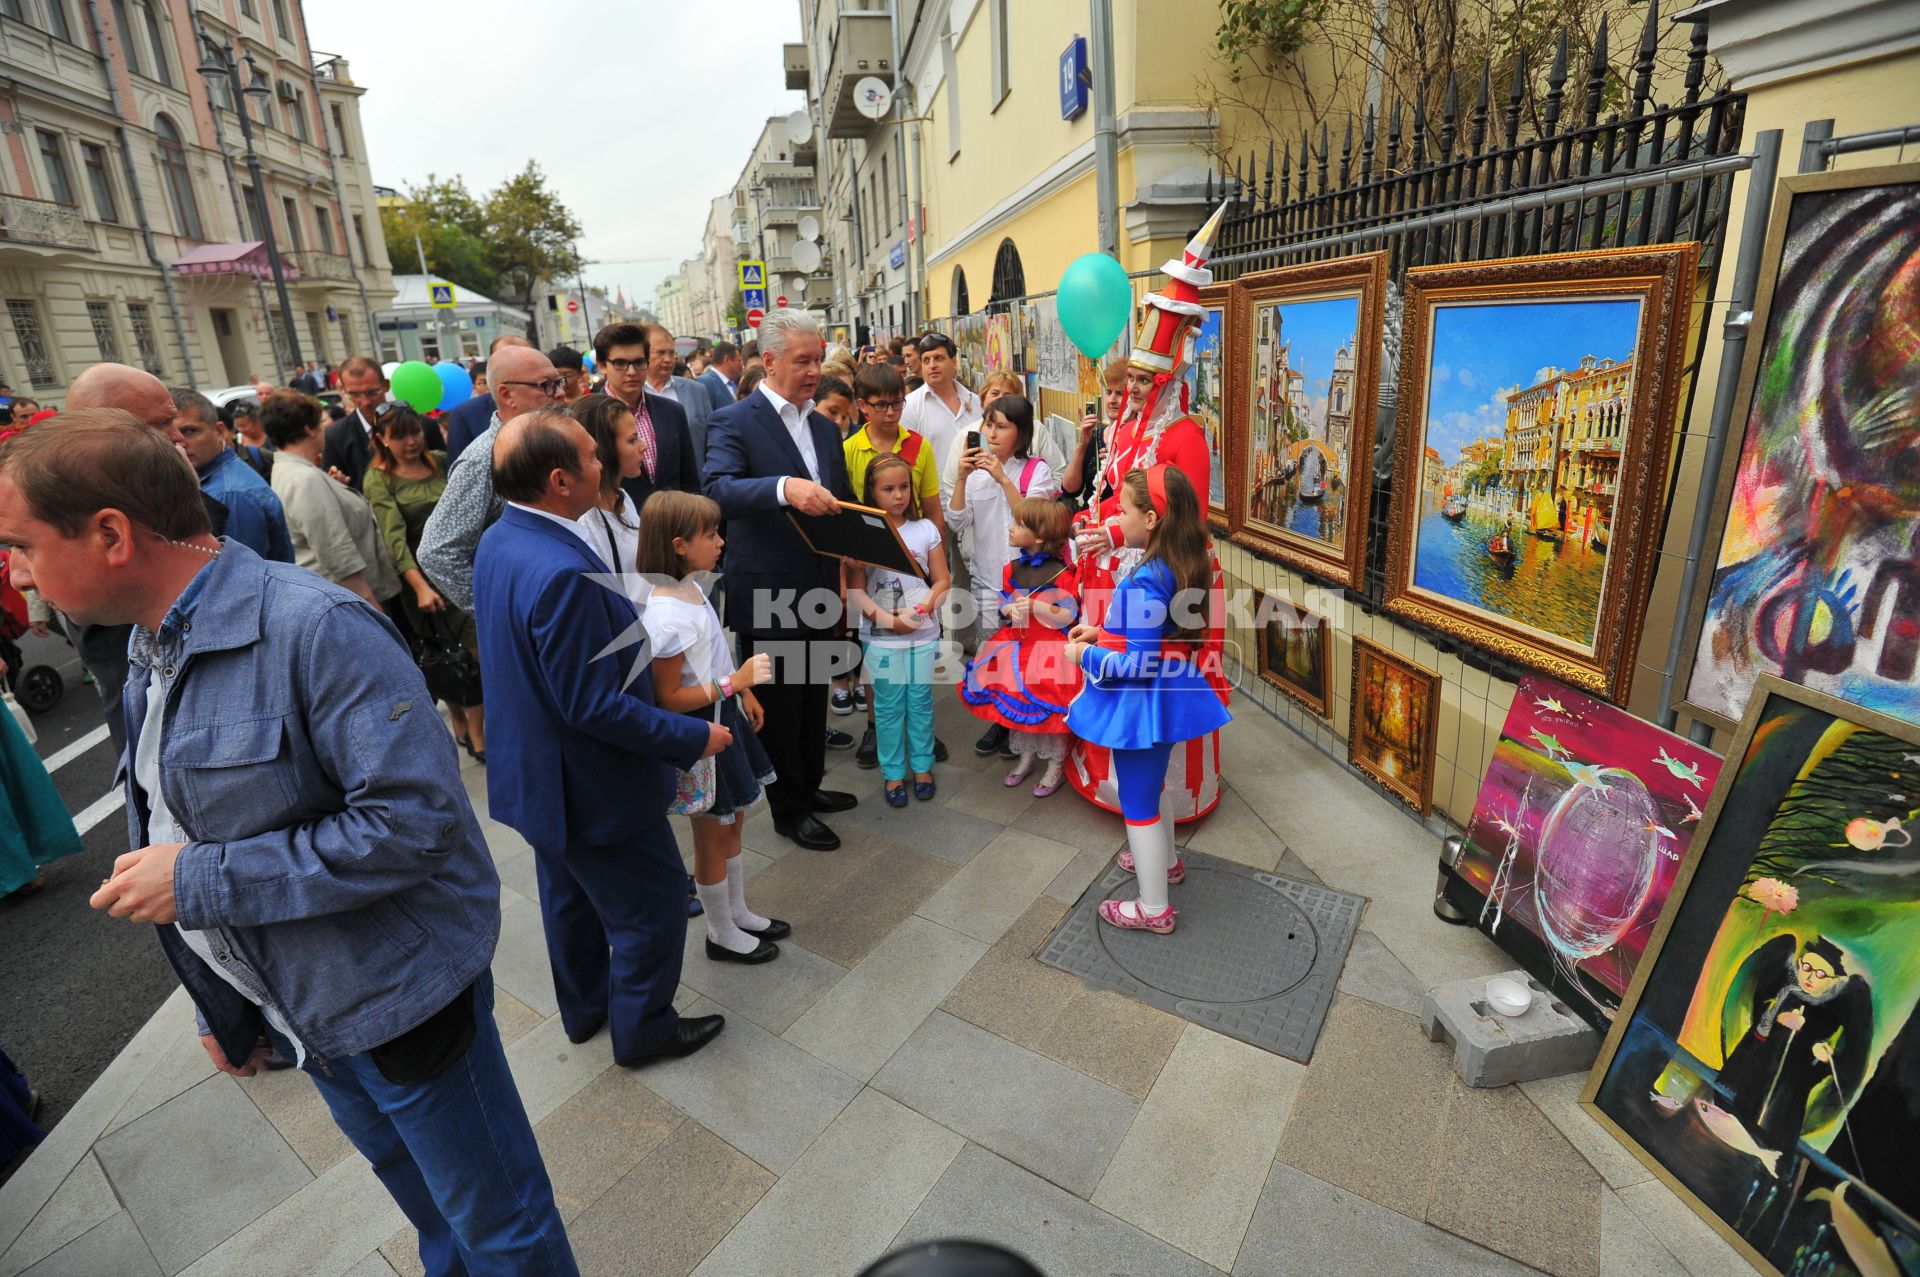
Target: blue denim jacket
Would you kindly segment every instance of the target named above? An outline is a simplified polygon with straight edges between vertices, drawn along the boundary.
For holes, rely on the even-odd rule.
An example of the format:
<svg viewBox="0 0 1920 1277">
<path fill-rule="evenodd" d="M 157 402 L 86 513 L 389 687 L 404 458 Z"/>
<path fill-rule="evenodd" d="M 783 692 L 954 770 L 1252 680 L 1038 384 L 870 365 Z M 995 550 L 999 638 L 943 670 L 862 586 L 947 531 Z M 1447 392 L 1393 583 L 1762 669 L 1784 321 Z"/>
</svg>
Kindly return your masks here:
<svg viewBox="0 0 1920 1277">
<path fill-rule="evenodd" d="M 263 557 L 280 562 L 293 563 L 294 553 L 290 533 L 280 501 L 271 488 L 237 452 L 227 448 L 199 475 L 203 490 L 227 507 L 228 519 L 225 534 L 238 539 Z"/>
<path fill-rule="evenodd" d="M 357 597 L 301 568 L 265 561 L 241 544 L 225 538 L 174 644 L 163 634 L 154 652 L 179 664 L 165 710 L 160 777 L 169 808 L 190 839 L 174 870 L 176 912 L 183 927 L 219 931 L 261 980 L 318 1065 L 391 1041 L 440 1009 L 489 966 L 499 931 L 499 880 L 458 773 L 457 752 L 418 671 L 389 621 Z M 159 928 L 162 947 L 230 1061 L 245 1062 L 263 1022 L 257 1009 L 192 953 L 171 925 Z M 129 679 L 122 701 L 132 759 L 142 729 L 148 680 L 142 669 Z M 127 769 L 129 845 L 147 845 L 148 804 Z"/>
</svg>

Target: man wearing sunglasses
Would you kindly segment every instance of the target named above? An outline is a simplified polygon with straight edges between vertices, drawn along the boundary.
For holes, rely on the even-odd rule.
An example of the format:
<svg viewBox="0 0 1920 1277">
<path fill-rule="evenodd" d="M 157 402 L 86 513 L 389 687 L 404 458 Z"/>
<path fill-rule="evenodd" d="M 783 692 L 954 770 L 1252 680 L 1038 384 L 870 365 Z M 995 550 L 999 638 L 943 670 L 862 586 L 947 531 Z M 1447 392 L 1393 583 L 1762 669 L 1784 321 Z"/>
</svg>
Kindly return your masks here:
<svg viewBox="0 0 1920 1277">
<path fill-rule="evenodd" d="M 648 385 L 652 355 L 646 326 L 624 322 L 604 326 L 594 337 L 595 360 L 606 375 L 606 392 L 626 404 L 634 412 L 644 458 L 640 476 L 621 482 L 639 512 L 653 491 L 668 489 L 691 492 L 701 491 L 701 468 L 688 425 L 688 418 L 679 401 L 654 391 Z M 664 344 L 671 352 L 671 335 Z"/>
<path fill-rule="evenodd" d="M 445 598 L 466 611 L 472 608 L 474 558 L 482 533 L 498 518 L 505 505 L 493 487 L 493 444 L 504 422 L 560 401 L 567 382 L 546 355 L 533 347 L 515 345 L 498 348 L 491 357 L 488 369 L 495 409 L 489 425 L 449 468 L 446 489 L 423 529 L 415 561 Z"/>
</svg>

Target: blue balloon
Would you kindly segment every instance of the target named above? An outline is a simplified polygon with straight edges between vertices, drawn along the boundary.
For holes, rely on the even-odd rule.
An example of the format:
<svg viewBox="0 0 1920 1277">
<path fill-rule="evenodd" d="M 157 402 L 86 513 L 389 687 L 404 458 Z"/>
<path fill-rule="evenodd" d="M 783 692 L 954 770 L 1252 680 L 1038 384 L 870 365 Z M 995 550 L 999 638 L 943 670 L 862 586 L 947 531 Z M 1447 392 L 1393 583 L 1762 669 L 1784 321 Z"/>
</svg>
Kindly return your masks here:
<svg viewBox="0 0 1920 1277">
<path fill-rule="evenodd" d="M 1125 328 L 1133 309 L 1132 287 L 1124 267 L 1111 256 L 1098 252 L 1083 255 L 1071 263 L 1061 277 L 1057 298 L 1057 315 L 1062 328 L 1080 351 L 1091 360 L 1101 360 Z"/>
<path fill-rule="evenodd" d="M 590 370 L 594 369 L 597 366 L 595 357 L 592 350 L 582 352 L 582 359 L 585 367 Z"/>
<path fill-rule="evenodd" d="M 473 391 L 473 381 L 467 371 L 454 361 L 441 361 L 433 367 L 443 387 L 443 394 L 438 407 L 441 411 L 449 409 L 471 398 Z"/>
</svg>

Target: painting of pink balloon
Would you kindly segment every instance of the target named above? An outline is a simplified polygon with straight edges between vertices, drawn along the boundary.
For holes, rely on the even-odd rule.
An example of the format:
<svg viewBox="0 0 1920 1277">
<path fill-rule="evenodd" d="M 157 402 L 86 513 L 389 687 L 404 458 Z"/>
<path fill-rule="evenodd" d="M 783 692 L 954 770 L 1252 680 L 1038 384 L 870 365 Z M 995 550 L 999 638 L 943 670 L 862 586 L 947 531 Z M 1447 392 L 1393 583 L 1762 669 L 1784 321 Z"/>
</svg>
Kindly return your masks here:
<svg viewBox="0 0 1920 1277">
<path fill-rule="evenodd" d="M 1600 700 L 1538 675 L 1522 679 L 1482 784 L 1448 897 L 1487 934 L 1594 1023 L 1603 1024 L 1615 1014 L 1686 855 L 1721 764 L 1717 755 Z"/>
</svg>

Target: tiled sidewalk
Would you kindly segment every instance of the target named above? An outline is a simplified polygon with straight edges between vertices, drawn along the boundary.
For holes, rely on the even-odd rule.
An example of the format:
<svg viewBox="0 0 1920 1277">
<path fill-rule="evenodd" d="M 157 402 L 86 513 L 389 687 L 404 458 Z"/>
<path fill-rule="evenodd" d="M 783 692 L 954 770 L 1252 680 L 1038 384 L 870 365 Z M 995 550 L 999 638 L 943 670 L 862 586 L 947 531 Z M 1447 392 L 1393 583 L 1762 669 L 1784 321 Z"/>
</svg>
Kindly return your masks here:
<svg viewBox="0 0 1920 1277">
<path fill-rule="evenodd" d="M 681 1007 L 728 1014 L 726 1033 L 697 1057 L 633 1072 L 612 1066 L 606 1036 L 571 1047 L 556 1018 L 528 848 L 507 828 L 485 825 L 505 885 L 497 1015 L 584 1273 L 648 1277 L 840 1277 L 903 1241 L 959 1234 L 996 1239 L 1032 1257 L 1051 1277 L 1551 1273 L 1575 1277 L 1713 1277 L 1752 1270 L 1575 1106 L 1580 1077 L 1478 1092 L 1454 1079 L 1448 1048 L 1425 1041 L 1416 1016 L 1426 986 L 1511 965 L 1477 933 L 1432 918 L 1435 839 L 1344 769 L 1256 708 L 1243 708 L 1223 746 L 1231 792 L 1189 841 L 1212 854 L 1361 893 L 1371 899 L 1311 1067 L 1302 1066 L 1080 982 L 1030 956 L 1121 844 L 1120 824 L 1065 791 L 1044 801 L 1000 784 L 1001 763 L 973 757 L 974 722 L 948 703 L 938 716 L 955 761 L 940 770 L 941 801 L 894 812 L 879 802 L 877 779 L 837 753 L 832 783 L 861 794 L 861 808 L 834 820 L 847 845 L 830 856 L 790 848 L 761 817 L 747 827 L 754 905 L 795 924 L 778 962 L 754 969 L 708 963 L 699 921 L 690 924 Z M 177 993 L 0 1193 L 0 1277 L 419 1273 L 411 1231 L 297 1072 L 237 1081 L 211 1071 Z M 465 782 L 484 811 L 484 773 L 470 767 Z"/>
</svg>

